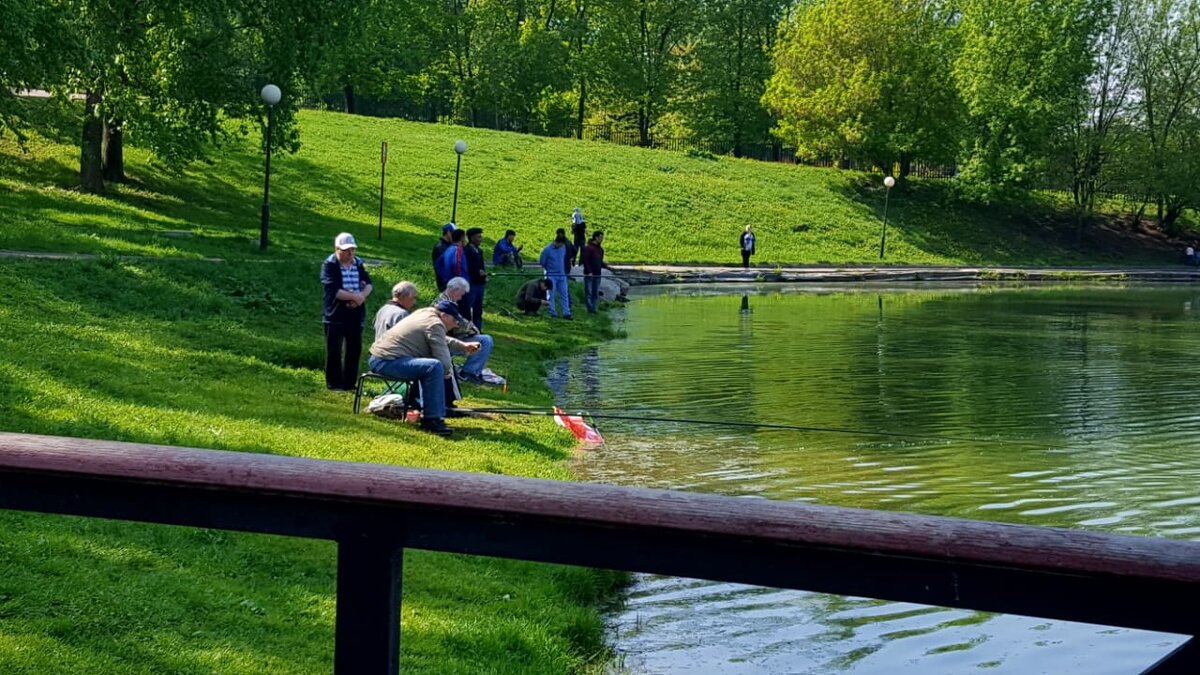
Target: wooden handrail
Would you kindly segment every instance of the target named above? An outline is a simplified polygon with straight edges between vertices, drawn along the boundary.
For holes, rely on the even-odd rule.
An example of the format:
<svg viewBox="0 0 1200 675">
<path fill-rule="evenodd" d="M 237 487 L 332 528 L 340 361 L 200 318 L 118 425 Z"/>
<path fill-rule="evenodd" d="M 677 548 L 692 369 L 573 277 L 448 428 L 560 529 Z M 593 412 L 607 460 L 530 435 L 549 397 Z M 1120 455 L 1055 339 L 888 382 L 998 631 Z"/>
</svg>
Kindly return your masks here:
<svg viewBox="0 0 1200 675">
<path fill-rule="evenodd" d="M 0 433 L 0 507 L 325 538 L 365 551 L 382 583 L 398 583 L 398 562 L 391 564 L 402 546 L 726 580 L 1194 634 L 1199 626 L 1192 609 L 1200 605 L 1200 542 L 1173 540 L 670 491 L 82 439 Z M 339 655 L 342 648 L 339 610 Z"/>
</svg>

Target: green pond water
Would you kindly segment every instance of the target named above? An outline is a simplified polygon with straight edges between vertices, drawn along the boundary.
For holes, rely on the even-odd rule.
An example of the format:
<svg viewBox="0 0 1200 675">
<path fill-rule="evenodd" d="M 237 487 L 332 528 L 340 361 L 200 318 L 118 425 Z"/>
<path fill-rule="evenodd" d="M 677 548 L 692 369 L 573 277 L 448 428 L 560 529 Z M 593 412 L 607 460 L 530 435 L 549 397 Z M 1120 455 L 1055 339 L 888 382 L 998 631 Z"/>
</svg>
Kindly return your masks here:
<svg viewBox="0 0 1200 675">
<path fill-rule="evenodd" d="M 748 289 L 725 287 L 642 288 L 616 319 L 628 336 L 550 365 L 549 383 L 566 408 L 657 416 L 779 423 L 922 435 L 982 438 L 997 442 L 902 439 L 858 433 L 839 434 L 597 420 L 608 444 L 581 457 L 577 470 L 593 481 L 1184 539 L 1200 539 L 1200 288 L 1138 288 L 759 287 Z M 625 670 L 636 673 L 1137 673 L 1181 642 L 1179 636 L 908 604 L 645 575 L 637 577 L 625 607 L 611 616 L 611 641 Z"/>
</svg>

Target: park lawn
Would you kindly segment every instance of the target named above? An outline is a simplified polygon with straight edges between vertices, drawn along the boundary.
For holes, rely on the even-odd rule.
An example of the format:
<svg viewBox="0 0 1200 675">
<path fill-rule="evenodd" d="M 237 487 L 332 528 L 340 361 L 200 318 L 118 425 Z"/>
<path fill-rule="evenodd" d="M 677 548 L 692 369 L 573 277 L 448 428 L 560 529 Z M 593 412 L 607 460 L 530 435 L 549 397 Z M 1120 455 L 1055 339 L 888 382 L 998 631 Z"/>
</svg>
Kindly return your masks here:
<svg viewBox="0 0 1200 675">
<path fill-rule="evenodd" d="M 6 260 L 0 267 L 0 430 L 29 432 L 567 479 L 573 440 L 544 418 L 454 421 L 456 439 L 438 439 L 396 422 L 349 414 L 350 395 L 323 390 L 318 269 L 338 231 L 355 233 L 363 256 L 379 260 L 370 311 L 382 304 L 392 283 L 409 277 L 432 299 L 428 253 L 441 223 L 449 219 L 456 137 L 468 140 L 457 216 L 461 226 L 484 226 L 488 247 L 506 226 L 519 230 L 532 255 L 578 204 L 594 226 L 605 228 L 610 259 L 631 262 L 726 262 L 735 258 L 734 245 L 744 223 L 755 223 L 761 245 L 759 264 L 872 262 L 876 255 L 883 196 L 865 175 L 458 128 L 315 112 L 301 113 L 302 150 L 273 162 L 271 247 L 257 251 L 262 160 L 253 141 L 230 142 L 205 162 L 172 172 L 136 147 L 127 148 L 129 183 L 101 197 L 76 192 L 78 122 L 71 111 L 45 106 L 25 148 L 0 137 L 0 249 L 99 254 L 95 260 Z M 315 673 L 331 667 L 335 552 L 331 544 L 276 537 L 0 512 L 0 673 Z M 405 567 L 403 666 L 429 672 L 565 673 L 586 670 L 605 658 L 598 604 L 612 595 L 622 576 L 568 568 L 410 552 Z M 1052 203 L 1032 204 L 1021 210 L 959 205 L 944 186 L 932 184 L 893 194 L 889 212 L 889 262 L 992 264 L 1155 262 L 1162 252 L 1078 248 L 1054 224 Z M 511 380 L 508 394 L 468 387 L 468 403 L 545 406 L 544 361 L 615 335 L 604 314 L 567 323 L 513 317 L 510 303 L 521 277 L 497 275 L 489 286 L 487 330 L 498 340 L 491 367 Z M 384 237 L 376 239 L 379 141 L 391 144 Z"/>
<path fill-rule="evenodd" d="M 5 260 L 0 276 L 0 430 L 75 436 L 570 480 L 573 439 L 547 419 L 453 420 L 455 439 L 440 439 L 398 422 L 350 413 L 351 395 L 324 390 L 317 259 L 239 265 L 163 258 L 133 261 L 107 257 L 90 261 Z M 328 542 L 0 511 L 0 673 L 318 673 L 332 670 L 336 550 Z M 581 569 L 410 551 L 405 562 L 402 667 L 440 673 L 564 673 L 585 670 L 605 657 L 598 604 L 616 591 L 623 577 Z M 613 335 L 603 319 L 551 322 L 547 317 L 514 319 L 498 302 L 486 325 L 497 341 L 492 367 L 510 376 L 509 393 L 465 385 L 468 404 L 546 406 L 543 361 Z M 381 289 L 417 270 L 387 265 L 372 270 Z M 516 279 L 496 283 L 497 299 L 512 297 Z"/>
<path fill-rule="evenodd" d="M 325 255 L 336 232 L 349 231 L 359 237 L 365 257 L 415 261 L 430 247 L 441 224 L 450 219 L 455 169 L 454 140 L 466 139 L 457 212 L 460 225 L 484 227 L 487 250 L 511 226 L 533 258 L 558 227 L 568 227 L 571 208 L 581 205 L 591 227 L 604 229 L 609 260 L 630 263 L 728 263 L 738 260 L 736 245 L 744 224 L 754 224 L 759 240 L 758 265 L 877 263 L 885 194 L 876 175 L 737 159 L 693 157 L 682 153 L 308 110 L 299 114 L 301 148 L 297 154 L 276 154 L 272 164 L 271 250 L 261 256 L 256 250 L 262 189 L 262 159 L 259 144 L 251 138 L 233 139 L 209 158 L 173 173 L 135 147 L 127 148 L 127 169 L 133 183 L 111 188 L 116 200 L 89 196 L 76 192 L 78 123 L 73 112 L 41 104 L 40 118 L 23 153 L 12 139 L 0 138 L 0 211 L 6 214 L 0 249 L 287 260 Z M 1079 237 L 1059 195 L 1029 195 L 1018 203 L 976 204 L 959 200 L 949 182 L 916 180 L 892 191 L 888 206 L 888 264 L 1059 265 L 1176 263 L 1176 244 L 1094 227 Z M 380 142 L 389 142 L 383 240 L 377 240 L 380 170 Z M 163 237 L 170 230 L 187 230 L 190 238 Z"/>
</svg>

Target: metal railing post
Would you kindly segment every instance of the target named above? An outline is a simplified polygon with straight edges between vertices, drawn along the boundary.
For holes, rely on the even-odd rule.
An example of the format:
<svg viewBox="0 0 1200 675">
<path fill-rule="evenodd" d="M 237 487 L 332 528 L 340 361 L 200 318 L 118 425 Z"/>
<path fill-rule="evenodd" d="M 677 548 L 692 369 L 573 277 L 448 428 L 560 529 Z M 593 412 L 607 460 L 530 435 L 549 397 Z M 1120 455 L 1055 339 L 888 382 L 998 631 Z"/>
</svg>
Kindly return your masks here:
<svg viewBox="0 0 1200 675">
<path fill-rule="evenodd" d="M 400 616 L 403 548 L 392 538 L 372 533 L 338 539 L 338 556 L 334 675 L 396 675 L 399 671 Z"/>
</svg>

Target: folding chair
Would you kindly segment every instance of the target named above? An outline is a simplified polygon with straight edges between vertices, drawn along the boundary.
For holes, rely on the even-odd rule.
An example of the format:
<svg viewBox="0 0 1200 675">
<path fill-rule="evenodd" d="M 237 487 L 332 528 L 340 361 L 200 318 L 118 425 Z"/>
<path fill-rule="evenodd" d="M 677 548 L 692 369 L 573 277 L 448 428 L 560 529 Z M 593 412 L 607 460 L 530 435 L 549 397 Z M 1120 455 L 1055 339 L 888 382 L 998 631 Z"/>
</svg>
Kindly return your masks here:
<svg viewBox="0 0 1200 675">
<path fill-rule="evenodd" d="M 364 391 L 364 385 L 367 378 L 380 380 L 384 385 L 384 389 L 379 395 L 399 393 L 402 385 L 407 385 L 404 397 L 405 409 L 411 409 L 416 407 L 415 403 L 419 385 L 419 380 L 392 379 L 376 372 L 364 372 L 358 377 L 353 406 L 353 411 L 356 415 L 359 412 Z"/>
</svg>

